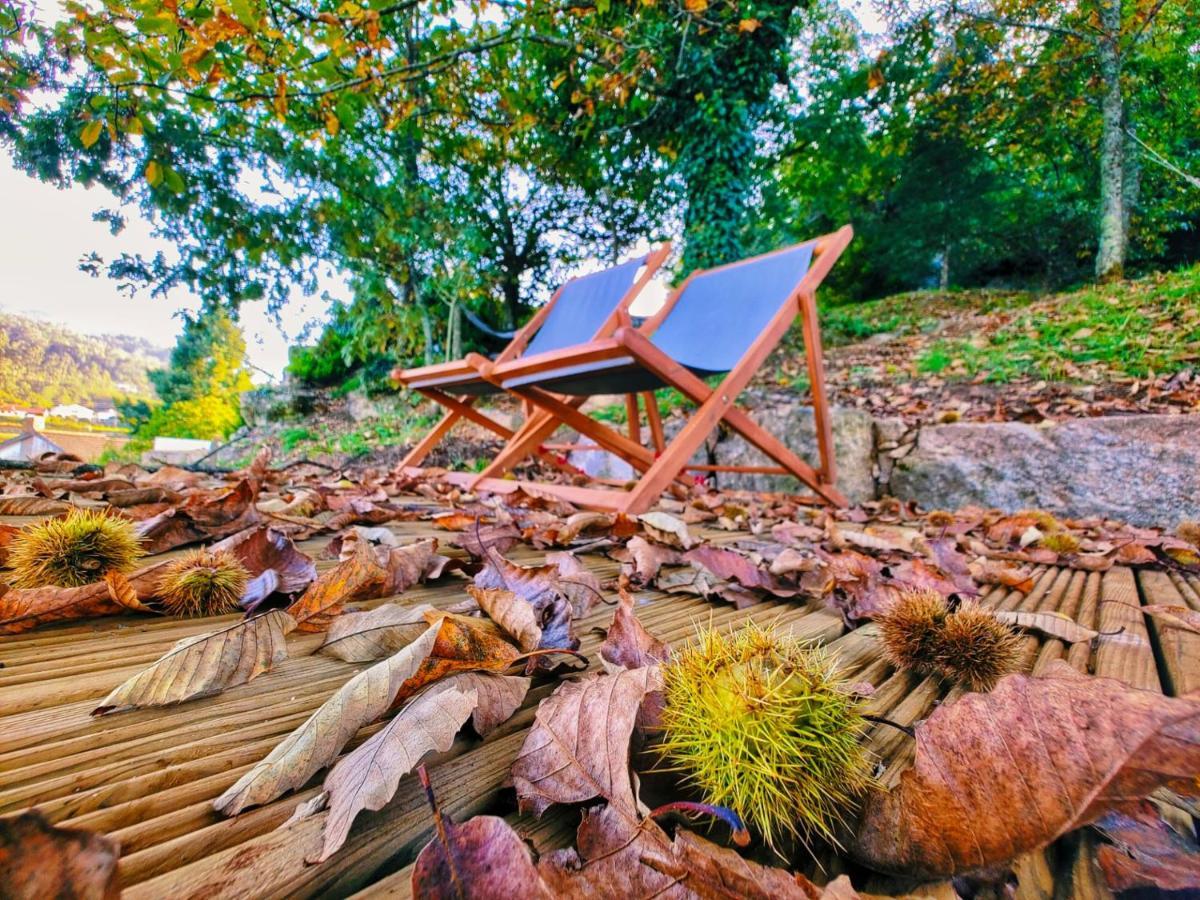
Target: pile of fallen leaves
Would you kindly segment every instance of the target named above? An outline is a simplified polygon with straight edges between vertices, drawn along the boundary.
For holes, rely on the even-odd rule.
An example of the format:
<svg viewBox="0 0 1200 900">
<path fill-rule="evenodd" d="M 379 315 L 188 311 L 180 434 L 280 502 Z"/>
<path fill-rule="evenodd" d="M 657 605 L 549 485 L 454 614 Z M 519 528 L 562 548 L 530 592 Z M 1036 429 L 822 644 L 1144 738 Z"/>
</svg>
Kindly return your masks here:
<svg viewBox="0 0 1200 900">
<path fill-rule="evenodd" d="M 382 808 L 430 753 L 446 751 L 464 728 L 484 737 L 513 717 L 535 682 L 548 686 L 510 776 L 521 810 L 539 816 L 554 806 L 584 807 L 574 847 L 537 857 L 504 819 L 484 815 L 456 824 L 432 806 L 436 835 L 415 863 L 414 889 L 417 896 L 856 896 L 845 875 L 822 888 L 795 871 L 804 861 L 768 857 L 731 812 L 698 803 L 682 784 L 654 770 L 651 752 L 662 702 L 660 668 L 671 652 L 636 620 L 634 591 L 684 592 L 742 608 L 770 599 L 829 605 L 852 627 L 872 621 L 902 592 L 929 589 L 958 601 L 980 596 L 992 584 L 1027 593 L 1047 565 L 1100 572 L 1116 564 L 1200 571 L 1200 548 L 1182 537 L 1105 520 L 1062 521 L 1036 509 L 1012 515 L 977 509 L 922 514 L 910 505 L 883 503 L 848 511 L 813 509 L 785 496 L 682 492 L 640 517 L 588 512 L 521 490 L 487 497 L 467 493 L 437 478 L 368 471 L 353 480 L 310 464 L 275 469 L 264 453 L 247 470 L 223 476 L 170 468 L 82 467 L 72 460 L 46 459 L 32 471 L 5 472 L 0 515 L 62 515 L 76 507 L 92 507 L 131 519 L 150 554 L 197 544 L 233 554 L 251 575 L 241 602 L 246 614 L 185 640 L 113 690 L 93 711 L 99 716 L 193 700 L 269 674 L 288 653 L 287 634 L 296 630 L 324 635 L 317 652 L 365 666 L 212 804 L 227 816 L 295 792 L 326 768 L 322 792 L 296 809 L 294 819 L 323 814 L 321 862 L 339 851 L 360 811 Z M 886 873 L 909 885 L 982 874 L 1002 882 L 1014 859 L 1092 822 L 1109 838 L 1099 858 L 1112 885 L 1200 888 L 1189 839 L 1167 829 L 1148 795 L 1194 812 L 1200 759 L 1200 701 L 1131 690 L 1120 682 L 1081 675 L 1064 665 L 1037 677 L 1008 675 L 989 693 L 961 694 L 915 728 L 913 762 L 898 780 L 868 793 L 841 844 L 862 872 Z M 0 594 L 0 633 L 17 633 L 58 621 L 119 614 L 160 615 L 155 562 L 130 573 L 107 572 L 83 587 L 10 588 Z M 0 824 L 0 879 L 24 869 L 23 833 L 54 842 L 62 884 L 81 852 L 116 860 L 101 838 L 51 829 L 29 815 Z M 620 599 L 598 655 L 604 671 L 581 669 L 579 622 L 616 590 Z M 391 598 L 424 581 L 458 578 L 462 597 L 448 609 L 387 603 L 360 610 L 355 604 Z M 1099 635 L 1055 613 L 1011 613 L 1008 623 L 1076 643 Z M 427 519 L 448 538 L 401 541 L 385 523 Z M 701 836 L 669 820 L 683 812 L 717 815 L 733 827 Z M 603 584 L 579 559 L 580 552 L 605 553 L 621 565 L 616 583 Z M 328 535 L 323 554 L 337 562 L 321 573 L 295 541 Z M 1191 610 L 1144 608 L 1200 631 Z M 508 555 L 519 546 L 545 552 L 540 565 L 521 565 Z M 360 729 L 381 721 L 383 727 L 345 754 Z M 0 525 L 0 563 L 18 528 Z"/>
</svg>

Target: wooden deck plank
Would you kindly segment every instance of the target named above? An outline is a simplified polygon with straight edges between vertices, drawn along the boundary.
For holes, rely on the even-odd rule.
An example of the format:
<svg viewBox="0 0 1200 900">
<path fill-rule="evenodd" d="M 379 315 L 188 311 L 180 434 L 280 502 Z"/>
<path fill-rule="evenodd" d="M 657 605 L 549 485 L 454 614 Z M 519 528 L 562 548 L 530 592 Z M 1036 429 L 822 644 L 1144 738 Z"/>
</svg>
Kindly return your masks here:
<svg viewBox="0 0 1200 900">
<path fill-rule="evenodd" d="M 1161 678 L 1164 691 L 1176 697 L 1200 689 L 1200 635 L 1159 618 L 1148 616 L 1147 621 L 1162 664 Z M 1146 604 L 1190 607 L 1189 600 L 1165 571 L 1144 571 L 1139 573 L 1138 580 Z"/>
</svg>

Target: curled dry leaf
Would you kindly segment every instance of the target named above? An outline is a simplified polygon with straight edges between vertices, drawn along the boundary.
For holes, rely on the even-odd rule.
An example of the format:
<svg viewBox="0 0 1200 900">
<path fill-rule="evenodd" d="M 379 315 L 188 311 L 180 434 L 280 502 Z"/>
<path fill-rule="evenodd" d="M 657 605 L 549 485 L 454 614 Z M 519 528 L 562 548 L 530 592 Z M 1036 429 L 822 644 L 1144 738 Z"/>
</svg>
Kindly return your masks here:
<svg viewBox="0 0 1200 900">
<path fill-rule="evenodd" d="M 644 668 L 667 660 L 670 654 L 669 645 L 651 635 L 639 621 L 634 611 L 635 597 L 624 588 L 620 588 L 618 608 L 599 651 L 605 669 L 611 674 L 627 669 Z"/>
<path fill-rule="evenodd" d="M 121 849 L 117 842 L 103 835 L 81 829 L 62 828 L 51 825 L 40 812 L 33 810 L 17 816 L 0 819 L 0 896 L 17 900 L 44 898 L 73 898 L 77 900 L 118 900 L 120 893 L 117 865 Z"/>
<path fill-rule="evenodd" d="M 51 622 L 119 614 L 126 611 L 126 607 L 113 601 L 107 582 L 99 581 L 94 583 L 77 587 L 63 588 L 50 586 L 25 589 L 10 589 L 0 595 L 0 633 L 20 633 Z"/>
<path fill-rule="evenodd" d="M 641 587 L 647 586 L 656 578 L 661 567 L 665 565 L 680 565 L 682 560 L 680 551 L 662 544 L 652 543 L 638 535 L 630 539 L 622 551 L 614 552 L 613 556 L 623 563 L 622 572 L 632 584 Z"/>
<path fill-rule="evenodd" d="M 291 538 L 281 531 L 269 526 L 260 526 L 239 532 L 209 547 L 212 552 L 229 552 L 240 561 L 253 578 L 268 570 L 273 570 L 277 574 L 278 584 L 275 589 L 282 593 L 293 594 L 304 590 L 317 576 L 315 564 L 311 557 L 296 548 Z"/>
<path fill-rule="evenodd" d="M 1147 795 L 1161 786 L 1192 777 L 1200 770 L 1200 701 L 1130 689 L 1118 680 L 1082 676 L 1062 662 L 1049 667 L 1044 677 L 1006 676 L 990 694 L 970 694 L 939 708 L 916 729 L 916 760 L 893 788 L 868 797 L 851 848 L 864 865 L 917 878 L 939 878 L 1000 864 L 1046 845 L 1067 832 L 1096 820 L 1113 806 Z"/>
<path fill-rule="evenodd" d="M 746 588 L 764 592 L 779 597 L 793 597 L 800 593 L 800 589 L 785 584 L 767 569 L 760 566 L 748 556 L 735 550 L 703 544 L 683 554 L 683 560 L 693 565 L 707 570 L 720 579 L 734 581 Z"/>
<path fill-rule="evenodd" d="M 97 716 L 124 709 L 169 705 L 217 693 L 227 688 L 248 682 L 272 668 L 287 656 L 285 637 L 296 625 L 289 615 L 273 609 L 262 615 L 243 619 L 210 633 L 183 639 L 155 662 L 114 689 L 91 714 Z"/>
<path fill-rule="evenodd" d="M 451 540 L 452 545 L 459 547 L 477 559 L 483 559 L 494 553 L 502 554 L 521 540 L 522 532 L 513 524 L 509 522 L 482 526 L 477 529 L 473 527 L 458 534 Z"/>
<path fill-rule="evenodd" d="M 468 671 L 483 671 L 498 672 L 513 664 L 520 655 L 517 649 L 506 640 L 497 626 L 487 620 L 431 610 L 425 614 L 427 620 L 437 628 L 437 636 L 432 649 L 415 674 L 399 687 L 392 705 L 401 703 L 428 683 L 456 673 Z"/>
<path fill-rule="evenodd" d="M 245 479 L 230 488 L 214 492 L 198 492 L 193 494 L 181 505 L 137 524 L 137 532 L 147 553 L 154 554 L 201 541 L 227 537 L 257 524 L 261 518 L 253 503 L 258 489 L 251 480 Z"/>
<path fill-rule="evenodd" d="M 1059 639 L 1068 643 L 1075 643 L 1092 640 L 1099 636 L 1099 632 L 1078 624 L 1071 618 L 1060 613 L 1049 612 L 1001 611 L 993 611 L 995 618 L 1010 625 L 1038 631 L 1050 637 Z"/>
<path fill-rule="evenodd" d="M 474 577 L 474 586 L 483 589 L 506 589 L 532 606 L 536 621 L 542 632 L 539 649 L 576 650 L 581 643 L 574 635 L 572 625 L 573 613 L 571 604 L 562 587 L 558 567 L 554 565 L 534 566 L 527 567 L 515 564 L 492 552 L 485 567 Z M 540 657 L 531 661 L 531 669 L 552 668 L 556 663 L 552 658 Z"/>
<path fill-rule="evenodd" d="M 538 816 L 553 803 L 582 803 L 600 796 L 629 817 L 637 814 L 629 760 L 631 738 L 639 709 L 646 694 L 662 689 L 658 666 L 626 670 L 612 675 L 595 673 L 577 681 L 563 683 L 540 705 L 534 723 L 510 772 L 522 811 L 530 811 Z"/>
<path fill-rule="evenodd" d="M 680 519 L 668 513 L 657 511 L 654 511 L 638 516 L 638 520 L 641 524 L 650 538 L 659 543 L 685 550 L 689 549 L 696 544 L 685 523 Z"/>
<path fill-rule="evenodd" d="M 340 615 L 347 603 L 389 596 L 400 593 L 425 579 L 439 577 L 449 559 L 436 553 L 437 542 L 434 538 L 399 547 L 371 547 L 367 541 L 356 541 L 353 555 L 321 575 L 288 610 L 296 619 L 300 630 L 310 632 L 326 630 L 336 616 Z"/>
<path fill-rule="evenodd" d="M 982 557 L 970 563 L 970 570 L 974 578 L 982 584 L 994 584 L 1027 593 L 1033 590 L 1034 580 L 1032 572 L 1028 568 L 1017 567 Z"/>
<path fill-rule="evenodd" d="M 416 673 L 432 649 L 438 635 L 438 628 L 432 626 L 423 635 L 396 654 L 355 675 L 263 759 L 213 802 L 214 809 L 225 815 L 235 815 L 247 808 L 265 803 L 301 786 L 318 771 L 332 762 L 360 728 L 382 717 L 391 707 L 399 688 Z"/>
<path fill-rule="evenodd" d="M 322 850 L 312 863 L 324 861 L 343 845 L 353 822 L 361 810 L 380 810 L 395 794 L 401 778 L 413 770 L 428 752 L 448 750 L 457 733 L 469 717 L 475 716 L 476 730 L 485 733 L 511 716 L 521 703 L 528 689 L 529 679 L 497 675 L 463 673 L 432 684 L 417 695 L 385 726 L 335 765 L 324 782 L 323 793 L 302 808 L 308 815 L 323 807 L 330 810 L 324 824 Z"/>
<path fill-rule="evenodd" d="M 558 571 L 560 588 L 571 604 L 574 618 L 578 619 L 586 616 L 603 597 L 599 578 L 586 567 L 574 553 L 564 551 L 547 553 L 545 559 L 547 564 L 554 565 Z"/>
<path fill-rule="evenodd" d="M 116 603 L 127 610 L 137 612 L 153 612 L 150 608 L 141 602 L 137 591 L 126 577 L 119 570 L 112 570 L 105 574 L 104 580 L 108 588 L 110 598 Z"/>
<path fill-rule="evenodd" d="M 1193 833 L 1182 833 L 1165 822 L 1152 802 L 1144 800 L 1137 803 L 1126 804 L 1107 813 L 1094 826 L 1113 843 L 1098 847 L 1096 857 L 1109 888 L 1119 892 L 1140 889 L 1200 892 L 1200 848 Z"/>
<path fill-rule="evenodd" d="M 536 863 L 528 847 L 505 820 L 488 816 L 476 817 L 460 825 L 443 818 L 441 833 L 422 850 L 413 869 L 413 895 L 435 900 L 470 897 L 572 898 L 651 897 L 710 898 L 744 898 L 748 900 L 808 900 L 822 895 L 810 893 L 808 879 L 746 860 L 733 850 L 721 848 L 687 831 L 679 831 L 673 841 L 654 821 L 631 822 L 611 807 L 586 811 L 577 834 L 577 849 L 555 851 Z M 841 894 L 846 900 L 857 895 Z"/>
<path fill-rule="evenodd" d="M 370 662 L 395 654 L 424 633 L 429 626 L 425 615 L 433 609 L 426 605 L 407 607 L 394 604 L 384 604 L 370 611 L 346 613 L 333 622 L 319 652 L 350 662 Z"/>
<path fill-rule="evenodd" d="M 1187 607 L 1170 605 L 1154 604 L 1142 606 L 1142 612 L 1168 625 L 1190 631 L 1200 633 L 1200 613 Z"/>
<path fill-rule="evenodd" d="M 542 633 L 533 606 L 519 597 L 511 591 L 501 588 L 482 589 L 472 585 L 467 587 L 467 591 L 475 600 L 483 611 L 507 633 L 515 639 L 522 650 L 528 652 L 539 648 L 542 637 Z"/>
</svg>

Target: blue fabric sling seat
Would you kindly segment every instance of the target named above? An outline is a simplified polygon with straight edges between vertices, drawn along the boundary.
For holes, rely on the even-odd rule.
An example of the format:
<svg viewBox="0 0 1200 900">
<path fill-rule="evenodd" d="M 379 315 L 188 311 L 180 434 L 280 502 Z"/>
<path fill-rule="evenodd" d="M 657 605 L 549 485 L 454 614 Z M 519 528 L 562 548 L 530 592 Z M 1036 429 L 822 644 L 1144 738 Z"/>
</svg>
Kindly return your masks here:
<svg viewBox="0 0 1200 900">
<path fill-rule="evenodd" d="M 633 286 L 638 273 L 647 260 L 647 256 L 642 256 L 619 265 L 571 280 L 563 286 L 540 327 L 518 359 L 590 341 Z M 464 359 L 405 371 L 402 380 L 409 388 L 434 388 L 459 396 L 480 396 L 499 393 L 501 389 L 481 378 L 479 369 L 489 361 L 479 354 L 469 354 Z"/>
<path fill-rule="evenodd" d="M 696 274 L 683 287 L 674 304 L 649 340 L 660 350 L 701 378 L 726 373 L 738 363 L 797 287 L 810 267 L 814 244 L 810 243 Z M 495 371 L 505 389 L 534 386 L 555 394 L 584 395 L 633 393 L 660 388 L 666 384 L 629 355 L 577 364 L 566 362 L 560 367 L 531 373 L 521 373 L 521 362 L 506 363 Z M 534 347 L 521 359 L 528 362 Z"/>
</svg>

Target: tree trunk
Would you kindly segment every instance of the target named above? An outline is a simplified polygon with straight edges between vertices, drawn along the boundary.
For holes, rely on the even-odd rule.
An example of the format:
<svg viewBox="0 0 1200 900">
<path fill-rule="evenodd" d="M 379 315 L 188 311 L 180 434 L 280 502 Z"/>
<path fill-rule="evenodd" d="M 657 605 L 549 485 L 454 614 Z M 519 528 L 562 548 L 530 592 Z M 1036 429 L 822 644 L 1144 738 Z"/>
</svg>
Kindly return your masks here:
<svg viewBox="0 0 1200 900">
<path fill-rule="evenodd" d="M 686 208 L 684 212 L 684 250 L 681 274 L 734 261 L 743 256 L 743 233 L 750 200 L 753 163 L 756 150 L 752 121 L 744 108 L 723 103 L 722 113 L 695 133 L 681 154 L 680 163 L 686 186 Z"/>
<path fill-rule="evenodd" d="M 1119 44 L 1121 33 L 1121 0 L 1101 0 L 1099 7 L 1102 32 L 1098 45 L 1100 74 L 1103 87 L 1102 106 L 1102 129 L 1100 145 L 1100 208 L 1099 237 L 1096 264 L 1096 277 L 1102 280 L 1121 278 L 1123 274 L 1128 238 L 1124 190 L 1126 140 L 1123 128 L 1125 122 L 1124 101 L 1121 82 L 1121 53 Z"/>
<path fill-rule="evenodd" d="M 1135 127 L 1128 108 L 1125 108 L 1125 135 L 1123 185 L 1124 228 L 1127 246 L 1131 235 L 1131 218 L 1137 207 L 1140 198 L 1141 168 L 1140 151 L 1133 136 Z"/>
<path fill-rule="evenodd" d="M 941 255 L 939 270 L 939 287 L 941 291 L 948 291 L 950 280 L 951 247 L 948 242 L 944 247 L 943 251 Z"/>
</svg>

